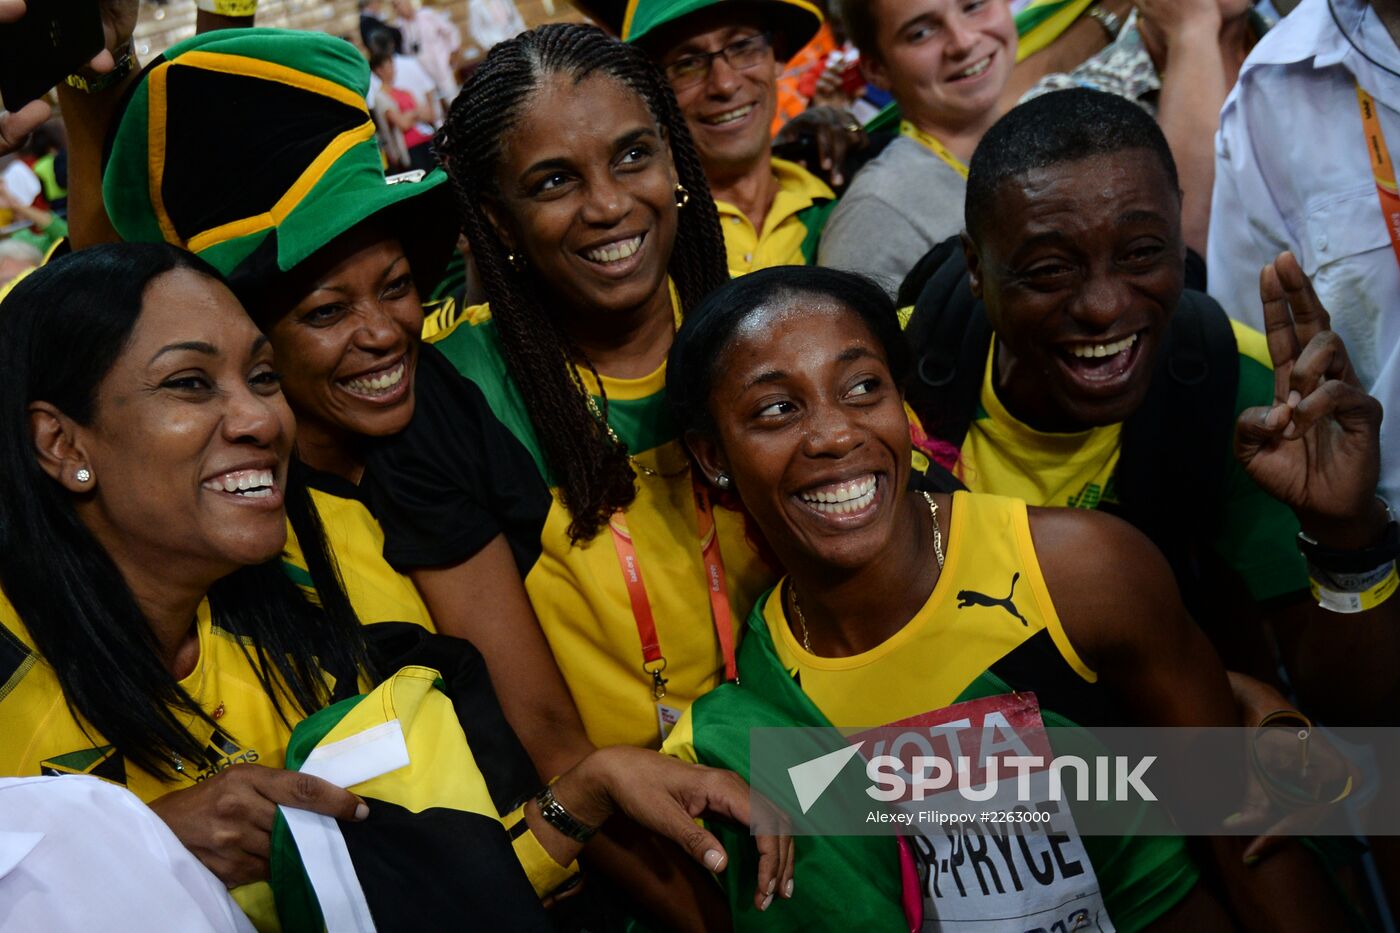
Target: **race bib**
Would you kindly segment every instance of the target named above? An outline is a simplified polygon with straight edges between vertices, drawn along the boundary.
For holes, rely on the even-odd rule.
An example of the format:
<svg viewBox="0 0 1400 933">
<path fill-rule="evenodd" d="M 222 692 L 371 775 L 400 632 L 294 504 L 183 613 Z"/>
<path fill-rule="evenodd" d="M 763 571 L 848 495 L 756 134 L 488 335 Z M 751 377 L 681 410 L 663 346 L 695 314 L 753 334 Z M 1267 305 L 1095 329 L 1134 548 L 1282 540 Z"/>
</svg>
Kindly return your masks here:
<svg viewBox="0 0 1400 933">
<path fill-rule="evenodd" d="M 972 793 L 960 791 L 952 780 L 949 789 L 894 803 L 895 809 L 904 811 L 918 834 L 910 837 L 923 885 L 925 931 L 948 933 L 1072 933 L 1076 931 L 1115 931 L 1106 911 L 1095 873 L 1067 803 L 1051 798 L 1048 767 L 1014 767 L 1019 758 L 1049 760 L 1051 756 L 1035 694 L 1019 693 L 970 701 L 884 726 L 869 751 L 912 762 L 912 755 L 930 753 L 966 770 L 962 782 Z M 972 799 L 995 784 L 1000 791 L 983 803 Z"/>
</svg>

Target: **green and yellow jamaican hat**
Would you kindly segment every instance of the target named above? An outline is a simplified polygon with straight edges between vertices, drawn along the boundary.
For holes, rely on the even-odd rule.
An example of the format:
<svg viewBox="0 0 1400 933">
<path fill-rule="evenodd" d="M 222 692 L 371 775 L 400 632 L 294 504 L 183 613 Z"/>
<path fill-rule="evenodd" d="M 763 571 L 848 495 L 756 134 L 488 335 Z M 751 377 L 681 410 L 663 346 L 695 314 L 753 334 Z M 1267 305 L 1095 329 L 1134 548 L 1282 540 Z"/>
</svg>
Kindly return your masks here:
<svg viewBox="0 0 1400 933">
<path fill-rule="evenodd" d="M 692 14 L 722 5 L 746 6 L 759 9 L 774 32 L 776 52 L 783 60 L 793 55 L 813 38 L 822 25 L 823 17 L 819 7 L 807 0 L 618 0 L 612 3 L 602 0 L 596 3 L 596 14 L 626 42 L 647 44 L 647 37 L 657 38 L 657 32 Z"/>
<path fill-rule="evenodd" d="M 366 98 L 370 69 L 356 49 L 343 40 L 319 33 L 270 29 L 238 29 L 213 32 L 176 44 L 147 68 L 130 95 L 109 140 L 103 171 L 104 202 L 117 233 L 127 241 L 164 241 L 195 252 L 231 279 L 236 291 L 258 291 L 361 222 L 380 214 L 399 234 L 423 294 L 427 295 L 455 245 L 457 225 L 443 171 L 386 178 Z"/>
</svg>

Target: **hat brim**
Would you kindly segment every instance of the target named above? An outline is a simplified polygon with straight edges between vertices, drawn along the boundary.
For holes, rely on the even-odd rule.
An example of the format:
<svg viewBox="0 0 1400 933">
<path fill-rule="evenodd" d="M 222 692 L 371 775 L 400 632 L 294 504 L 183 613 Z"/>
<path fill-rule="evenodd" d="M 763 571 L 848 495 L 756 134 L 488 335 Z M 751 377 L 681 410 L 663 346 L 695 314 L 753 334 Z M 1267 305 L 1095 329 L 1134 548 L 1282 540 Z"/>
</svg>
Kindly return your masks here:
<svg viewBox="0 0 1400 933">
<path fill-rule="evenodd" d="M 281 228 L 263 240 L 256 249 L 234 267 L 228 276 L 231 287 L 259 323 L 265 326 L 286 311 L 296 296 L 288 292 L 302 287 L 299 271 L 343 238 L 374 222 L 402 244 L 420 295 L 426 297 L 438 284 L 456 244 L 460 226 L 445 175 L 439 168 L 418 182 L 407 181 L 348 190 L 318 203 L 313 216 L 299 217 L 297 221 L 316 232 L 292 231 L 284 238 Z M 293 240 L 298 244 L 294 251 L 287 246 Z"/>
<path fill-rule="evenodd" d="M 774 34 L 774 52 L 780 61 L 787 61 L 809 42 L 821 28 L 823 19 L 818 8 L 803 0 L 723 0 L 719 3 L 711 1 L 688 4 L 674 17 L 642 26 L 640 31 L 633 29 L 624 41 L 637 44 L 653 54 L 659 54 L 672 45 L 687 31 L 687 22 L 699 15 L 709 13 L 719 6 L 743 7 L 759 11 L 765 26 Z"/>
</svg>

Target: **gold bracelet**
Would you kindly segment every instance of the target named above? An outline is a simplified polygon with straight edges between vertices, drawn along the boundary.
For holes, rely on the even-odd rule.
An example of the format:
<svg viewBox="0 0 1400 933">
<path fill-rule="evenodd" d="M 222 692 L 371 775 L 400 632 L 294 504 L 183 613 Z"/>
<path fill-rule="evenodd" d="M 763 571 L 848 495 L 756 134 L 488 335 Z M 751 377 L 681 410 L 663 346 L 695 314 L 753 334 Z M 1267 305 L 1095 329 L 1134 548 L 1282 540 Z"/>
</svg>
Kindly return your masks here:
<svg viewBox="0 0 1400 933">
<path fill-rule="evenodd" d="M 1103 9 L 1098 3 L 1093 3 L 1085 12 L 1087 16 L 1096 21 L 1106 34 L 1110 44 L 1116 41 L 1122 29 L 1123 23 L 1120 17 L 1109 11 Z"/>
<path fill-rule="evenodd" d="M 75 72 L 64 80 L 67 86 L 86 94 L 95 94 L 107 90 L 129 76 L 135 68 L 136 60 L 129 41 L 125 46 L 113 53 L 116 62 L 112 71 L 106 74 L 97 75 L 90 79 L 80 73 Z"/>
</svg>

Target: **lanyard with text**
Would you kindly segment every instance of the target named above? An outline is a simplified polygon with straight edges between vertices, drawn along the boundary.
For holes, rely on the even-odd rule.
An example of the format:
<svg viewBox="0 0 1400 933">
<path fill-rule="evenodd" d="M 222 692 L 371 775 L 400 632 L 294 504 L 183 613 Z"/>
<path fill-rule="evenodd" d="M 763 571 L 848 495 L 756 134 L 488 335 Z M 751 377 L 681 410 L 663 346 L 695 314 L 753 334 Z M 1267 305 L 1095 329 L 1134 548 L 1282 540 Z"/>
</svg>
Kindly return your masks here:
<svg viewBox="0 0 1400 933">
<path fill-rule="evenodd" d="M 968 173 L 968 167 L 949 150 L 942 142 L 932 135 L 921 130 L 907 120 L 902 120 L 900 124 L 900 133 L 923 145 L 966 180 Z"/>
<path fill-rule="evenodd" d="M 639 559 L 623 512 L 619 510 L 612 516 L 609 525 L 640 638 L 643 657 L 642 669 L 652 677 L 654 699 L 665 698 L 667 679 L 662 676 L 668 662 L 661 650 L 653 612 L 643 579 Z M 737 681 L 733 626 L 719 539 L 712 513 L 708 490 L 692 474 L 692 488 L 696 510 L 700 548 L 704 566 L 712 616 L 724 660 L 726 681 Z"/>
<path fill-rule="evenodd" d="M 1378 113 L 1373 98 L 1358 83 L 1357 92 L 1370 160 L 1382 212 L 1396 257 L 1400 263 L 1400 193 L 1397 189 L 1394 167 L 1386 144 Z"/>
</svg>

